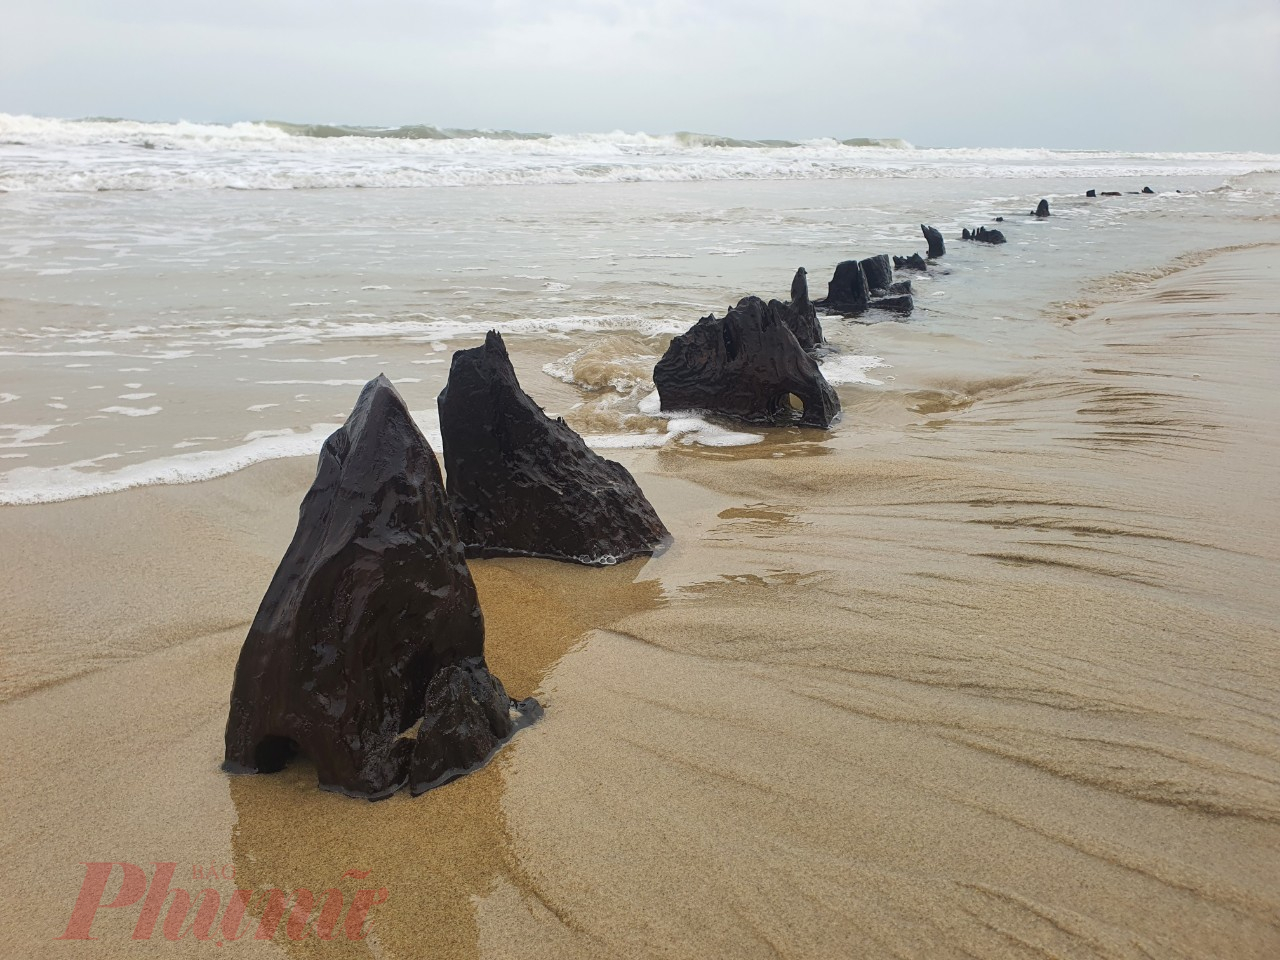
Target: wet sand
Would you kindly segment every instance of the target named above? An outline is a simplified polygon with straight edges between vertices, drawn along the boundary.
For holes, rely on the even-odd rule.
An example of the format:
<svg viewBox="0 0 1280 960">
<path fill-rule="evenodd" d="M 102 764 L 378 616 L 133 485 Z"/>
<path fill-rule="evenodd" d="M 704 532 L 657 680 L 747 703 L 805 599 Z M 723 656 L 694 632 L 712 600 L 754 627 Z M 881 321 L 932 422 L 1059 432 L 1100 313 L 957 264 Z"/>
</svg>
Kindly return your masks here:
<svg viewBox="0 0 1280 960">
<path fill-rule="evenodd" d="M 721 450 L 672 447 L 625 457 L 678 540 L 664 556 L 597 571 L 531 560 L 474 563 L 489 630 L 488 659 L 515 697 L 538 691 L 548 713 L 480 772 L 425 796 L 370 805 L 319 792 L 305 763 L 276 776 L 229 779 L 217 770 L 231 674 L 242 635 L 289 536 L 313 463 L 281 460 L 200 485 L 149 488 L 62 504 L 0 509 L 6 613 L 0 625 L 3 810 L 0 937 L 18 956 L 179 956 L 216 950 L 208 943 L 129 940 L 137 909 L 101 910 L 91 943 L 58 943 L 88 861 L 179 862 L 178 883 L 196 891 L 192 864 L 235 864 L 238 887 L 356 887 L 340 874 L 356 867 L 390 892 L 366 944 L 238 941 L 218 953 L 399 957 L 613 956 L 742 957 L 1273 957 L 1280 953 L 1280 512 L 1280 405 L 1272 369 L 1280 347 L 1280 249 L 1269 245 L 1214 258 L 1082 318 L 1059 320 L 1052 354 L 991 376 L 924 373 L 881 392 L 842 388 L 846 421 L 830 438 L 779 430 L 759 445 Z M 984 370 L 978 357 L 949 359 L 953 369 Z"/>
</svg>

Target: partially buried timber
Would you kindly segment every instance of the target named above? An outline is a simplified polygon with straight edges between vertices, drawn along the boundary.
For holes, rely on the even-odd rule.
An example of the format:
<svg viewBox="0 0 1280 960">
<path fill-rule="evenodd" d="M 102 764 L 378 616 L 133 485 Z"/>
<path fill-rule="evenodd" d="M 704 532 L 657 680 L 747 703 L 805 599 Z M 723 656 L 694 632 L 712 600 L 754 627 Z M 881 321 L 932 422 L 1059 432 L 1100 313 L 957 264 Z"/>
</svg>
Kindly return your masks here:
<svg viewBox="0 0 1280 960">
<path fill-rule="evenodd" d="M 490 330 L 483 345 L 454 353 L 447 386 L 437 397 L 449 499 L 461 541 L 470 557 L 512 556 L 545 558 L 601 566 L 653 553 L 671 536 L 627 468 L 595 453 L 563 419 L 548 417 L 520 386 L 501 334 Z"/>
<path fill-rule="evenodd" d="M 302 502 L 297 530 L 267 590 L 244 643 L 236 667 L 226 732 L 224 769 L 233 773 L 270 773 L 281 769 L 298 753 L 313 761 L 320 787 L 371 800 L 389 796 L 412 779 L 417 789 L 446 782 L 485 761 L 497 745 L 539 712 L 534 700 L 512 704 L 484 661 L 484 621 L 446 499 L 438 462 L 394 387 L 382 376 L 366 384 L 348 420 L 323 444 L 315 480 Z M 479 718 L 483 731 L 447 719 L 461 715 Z M 416 740 L 404 735 L 429 711 L 435 721 L 423 723 Z"/>
<path fill-rule="evenodd" d="M 786 322 L 785 315 L 776 301 L 768 305 L 756 297 L 745 297 L 721 319 L 710 315 L 699 320 L 688 332 L 674 338 L 653 371 L 662 410 L 705 410 L 750 422 L 815 427 L 827 430 L 840 414 L 840 403 L 835 391 L 824 378 L 815 359 L 800 344 Z M 800 409 L 791 405 L 793 396 Z"/>
</svg>

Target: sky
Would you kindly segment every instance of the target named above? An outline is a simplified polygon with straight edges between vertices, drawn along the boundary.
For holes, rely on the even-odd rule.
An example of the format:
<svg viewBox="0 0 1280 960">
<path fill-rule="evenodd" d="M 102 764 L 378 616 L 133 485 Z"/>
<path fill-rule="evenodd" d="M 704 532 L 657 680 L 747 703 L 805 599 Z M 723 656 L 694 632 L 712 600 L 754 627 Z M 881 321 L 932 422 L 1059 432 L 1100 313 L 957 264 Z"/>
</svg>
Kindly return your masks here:
<svg viewBox="0 0 1280 960">
<path fill-rule="evenodd" d="M 750 138 L 901 137 L 919 146 L 1010 146 L 1165 151 L 1280 151 L 1280 0 L 782 0 L 79 0 L 0 0 L 0 112 L 71 118 L 93 116 L 212 122 L 265 119 L 389 126 L 409 124 L 564 133 L 620 130 L 665 133 L 683 130 Z"/>
</svg>

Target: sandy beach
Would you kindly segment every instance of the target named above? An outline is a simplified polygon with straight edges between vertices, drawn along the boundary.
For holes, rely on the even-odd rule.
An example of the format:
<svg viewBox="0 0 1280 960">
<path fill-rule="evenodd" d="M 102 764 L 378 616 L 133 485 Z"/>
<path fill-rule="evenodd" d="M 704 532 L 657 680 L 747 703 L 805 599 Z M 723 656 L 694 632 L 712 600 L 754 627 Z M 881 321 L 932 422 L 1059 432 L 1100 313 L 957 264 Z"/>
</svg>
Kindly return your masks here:
<svg viewBox="0 0 1280 960">
<path fill-rule="evenodd" d="M 319 792 L 305 762 L 274 776 L 230 778 L 218 770 L 233 666 L 250 619 L 291 534 L 315 461 L 279 459 L 203 483 L 147 487 L 61 503 L 1 507 L 0 630 L 1 941 L 17 957 L 187 956 L 218 949 L 191 939 L 130 941 L 137 909 L 99 910 L 92 942 L 59 942 L 89 861 L 179 864 L 174 884 L 198 891 L 193 866 L 234 865 L 235 879 L 209 882 L 214 889 L 385 886 L 367 941 L 236 941 L 219 955 L 425 957 L 946 957 L 1269 958 L 1280 954 L 1280 494 L 1280 401 L 1273 375 L 1280 344 L 1280 246 L 1256 244 L 1117 292 L 1099 309 L 1056 319 L 1058 352 L 1010 368 L 974 355 L 972 378 L 943 382 L 924 365 L 883 393 L 841 387 L 845 428 L 829 437 L 777 429 L 753 446 L 618 451 L 676 537 L 666 554 L 599 570 L 538 561 L 474 561 L 492 667 L 516 698 L 538 693 L 548 712 L 479 772 L 426 795 L 371 804 Z"/>
</svg>

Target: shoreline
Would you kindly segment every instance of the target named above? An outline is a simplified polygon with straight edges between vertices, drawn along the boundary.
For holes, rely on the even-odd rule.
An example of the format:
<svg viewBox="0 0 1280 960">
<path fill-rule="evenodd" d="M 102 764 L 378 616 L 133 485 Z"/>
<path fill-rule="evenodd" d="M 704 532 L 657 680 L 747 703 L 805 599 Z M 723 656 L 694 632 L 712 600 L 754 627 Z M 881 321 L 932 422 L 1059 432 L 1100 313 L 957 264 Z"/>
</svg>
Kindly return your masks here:
<svg viewBox="0 0 1280 960">
<path fill-rule="evenodd" d="M 0 487 L 0 509 L 70 502 L 149 488 L 197 484 L 230 476 L 263 464 L 284 460 L 313 461 L 326 437 L 341 425 L 341 421 L 313 424 L 309 430 L 269 431 L 270 436 L 253 436 L 233 447 L 174 454 L 137 463 L 121 469 L 93 474 L 73 470 L 74 465 L 34 468 L 47 479 L 76 474 L 68 490 Z M 1070 324 L 1109 304 L 1123 301 L 1158 281 L 1223 255 L 1278 246 L 1276 241 L 1255 241 L 1219 246 L 1182 254 L 1163 264 L 1145 269 L 1123 270 L 1089 281 L 1074 299 L 1050 302 L 1040 313 L 1045 319 Z M 646 435 L 601 433 L 579 430 L 597 452 L 610 457 L 625 456 L 623 450 L 656 449 L 679 438 L 677 433 L 653 443 Z M 833 385 L 859 384 L 885 364 L 880 358 L 834 352 L 824 362 L 854 361 L 852 373 L 842 368 L 830 371 Z M 434 448 L 440 445 L 438 422 L 433 409 L 413 411 L 417 424 Z M 689 411 L 687 419 L 697 420 L 702 425 L 685 432 L 700 433 L 705 430 L 714 445 L 717 434 L 734 432 L 732 421 L 708 422 L 696 411 Z M 558 387 L 538 381 L 547 393 L 555 393 Z M 826 318 L 828 322 L 839 322 L 834 314 Z M 363 381 L 353 380 L 347 385 L 356 386 Z"/>
<path fill-rule="evenodd" d="M 63 503 L 0 508 L 0 529 L 23 563 L 6 565 L 1 585 L 11 606 L 1 628 L 6 700 L 0 707 L 5 769 L 4 902 L 25 905 L 0 920 L 0 935 L 30 956 L 117 956 L 128 941 L 133 912 L 99 912 L 94 951 L 56 945 L 88 860 L 236 864 L 244 885 L 328 886 L 348 867 L 370 868 L 393 895 L 379 915 L 379 949 L 406 957 L 428 941 L 444 956 L 501 956 L 538 949 L 560 956 L 638 953 L 637 943 L 676 955 L 978 954 L 1071 953 L 1265 957 L 1280 949 L 1279 613 L 1267 587 L 1280 556 L 1280 511 L 1272 481 L 1280 453 L 1267 359 L 1276 355 L 1280 270 L 1273 247 L 1216 252 L 1070 324 L 1076 352 L 1042 374 L 1003 381 L 984 395 L 921 396 L 916 420 L 898 433 L 859 427 L 859 410 L 881 402 L 848 389 L 844 427 L 828 438 L 776 434 L 748 448 L 610 451 L 629 467 L 677 538 L 665 555 L 598 570 L 538 561 L 471 561 L 488 627 L 487 659 L 515 697 L 540 692 L 548 713 L 479 772 L 419 798 L 396 797 L 373 806 L 318 792 L 303 762 L 275 776 L 227 779 L 217 768 L 232 668 L 247 624 L 291 534 L 312 458 L 271 461 L 195 485 L 153 486 Z M 302 946 L 239 942 L 245 953 L 308 955 Z M 171 957 L 202 948 L 187 942 L 128 945 Z"/>
</svg>

